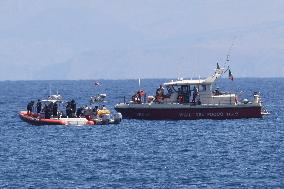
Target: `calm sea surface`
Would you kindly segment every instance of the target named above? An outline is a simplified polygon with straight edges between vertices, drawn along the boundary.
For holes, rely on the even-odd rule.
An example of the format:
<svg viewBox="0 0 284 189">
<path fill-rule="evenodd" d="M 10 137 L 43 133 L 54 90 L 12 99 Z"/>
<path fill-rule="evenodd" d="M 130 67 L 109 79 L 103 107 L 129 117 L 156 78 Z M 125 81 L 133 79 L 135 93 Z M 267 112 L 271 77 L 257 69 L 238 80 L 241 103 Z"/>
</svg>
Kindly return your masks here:
<svg viewBox="0 0 284 189">
<path fill-rule="evenodd" d="M 130 97 L 138 88 L 138 80 L 99 81 L 103 84 L 99 87 L 94 86 L 94 81 L 0 81 L 0 188 L 284 188 L 284 79 L 257 78 L 259 79 L 237 79 L 232 82 L 226 79 L 219 81 L 218 86 L 226 91 L 233 90 L 240 93 L 240 98 L 251 98 L 253 91 L 261 91 L 264 104 L 272 114 L 262 119 L 221 120 L 169 121 L 124 120 L 118 125 L 94 126 L 32 126 L 21 121 L 18 116 L 18 112 L 25 109 L 28 101 L 46 97 L 49 93 L 49 85 L 53 91 L 58 90 L 66 100 L 74 99 L 81 105 L 87 104 L 90 96 L 100 93 L 107 93 L 107 106 L 113 109 L 113 105 L 123 100 L 123 96 Z M 155 90 L 164 80 L 142 80 L 141 85 L 148 95 L 154 94 Z"/>
</svg>

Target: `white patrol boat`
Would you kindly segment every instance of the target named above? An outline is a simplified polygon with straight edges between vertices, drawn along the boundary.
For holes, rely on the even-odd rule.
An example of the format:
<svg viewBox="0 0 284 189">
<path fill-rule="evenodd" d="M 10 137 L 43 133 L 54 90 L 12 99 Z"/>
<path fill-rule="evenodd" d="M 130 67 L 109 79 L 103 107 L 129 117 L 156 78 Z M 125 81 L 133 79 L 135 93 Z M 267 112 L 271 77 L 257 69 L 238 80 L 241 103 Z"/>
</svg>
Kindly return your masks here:
<svg viewBox="0 0 284 189">
<path fill-rule="evenodd" d="M 220 68 L 218 64 L 214 74 L 204 79 L 190 80 L 184 80 L 182 79 L 165 83 L 157 90 L 155 96 L 144 97 L 144 103 L 142 99 L 145 92 L 139 91 L 133 96 L 131 101 L 127 103 L 126 102 L 115 105 L 115 110 L 121 113 L 125 119 L 126 118 L 158 120 L 170 119 L 174 120 L 191 119 L 227 119 L 250 118 L 260 118 L 268 112 L 263 108 L 260 95 L 258 92 L 254 92 L 252 101 L 245 100 L 239 101 L 236 94 L 226 92 L 225 94 L 217 89 L 213 90 L 213 83 L 217 80 L 229 69 L 229 77 L 233 79 L 229 67 L 225 70 L 224 68 Z M 168 92 L 165 95 L 164 91 L 164 86 Z"/>
</svg>

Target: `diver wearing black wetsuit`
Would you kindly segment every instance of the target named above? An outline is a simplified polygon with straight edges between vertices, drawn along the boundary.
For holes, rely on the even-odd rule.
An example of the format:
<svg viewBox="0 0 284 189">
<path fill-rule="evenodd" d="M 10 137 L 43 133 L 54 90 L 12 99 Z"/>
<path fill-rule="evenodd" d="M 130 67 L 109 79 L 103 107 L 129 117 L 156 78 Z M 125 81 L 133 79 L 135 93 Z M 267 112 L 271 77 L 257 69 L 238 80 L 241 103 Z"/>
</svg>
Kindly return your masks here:
<svg viewBox="0 0 284 189">
<path fill-rule="evenodd" d="M 34 103 L 34 101 L 30 101 L 27 106 L 27 113 L 29 116 L 32 112 L 33 107 Z"/>
<path fill-rule="evenodd" d="M 36 105 L 37 109 L 37 113 L 39 114 L 41 112 L 42 104 L 40 100 L 38 98 L 38 101 Z"/>
<path fill-rule="evenodd" d="M 57 116 L 58 114 L 58 107 L 57 103 L 54 103 L 53 106 L 53 116 Z"/>
<path fill-rule="evenodd" d="M 71 102 L 71 108 L 72 110 L 71 111 L 73 116 L 75 116 L 76 112 L 76 104 L 74 99 L 72 99 Z"/>
</svg>

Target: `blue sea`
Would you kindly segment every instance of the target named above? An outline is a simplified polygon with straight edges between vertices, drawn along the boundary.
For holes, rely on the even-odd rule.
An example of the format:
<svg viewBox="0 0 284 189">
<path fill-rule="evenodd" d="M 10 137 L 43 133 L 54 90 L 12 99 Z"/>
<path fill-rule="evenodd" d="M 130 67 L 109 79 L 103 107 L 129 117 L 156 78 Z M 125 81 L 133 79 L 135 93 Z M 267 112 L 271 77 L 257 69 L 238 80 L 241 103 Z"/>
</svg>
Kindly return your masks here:
<svg viewBox="0 0 284 189">
<path fill-rule="evenodd" d="M 0 188 L 284 188 L 284 78 L 243 78 L 232 81 L 223 78 L 215 85 L 226 91 L 236 91 L 241 98 L 251 98 L 254 91 L 260 91 L 264 105 L 271 114 L 261 119 L 172 121 L 124 120 L 118 125 L 88 126 L 33 126 L 21 121 L 18 116 L 18 112 L 25 109 L 29 101 L 48 97 L 50 88 L 54 93 L 58 91 L 67 100 L 75 99 L 78 105 L 88 104 L 90 96 L 105 92 L 108 96 L 106 104 L 112 111 L 115 104 L 122 101 L 125 95 L 127 100 L 138 88 L 138 80 L 100 80 L 102 86 L 95 86 L 95 81 L 0 81 Z M 147 95 L 153 95 L 157 87 L 166 80 L 148 79 L 141 81 L 141 87 L 146 91 Z"/>
</svg>

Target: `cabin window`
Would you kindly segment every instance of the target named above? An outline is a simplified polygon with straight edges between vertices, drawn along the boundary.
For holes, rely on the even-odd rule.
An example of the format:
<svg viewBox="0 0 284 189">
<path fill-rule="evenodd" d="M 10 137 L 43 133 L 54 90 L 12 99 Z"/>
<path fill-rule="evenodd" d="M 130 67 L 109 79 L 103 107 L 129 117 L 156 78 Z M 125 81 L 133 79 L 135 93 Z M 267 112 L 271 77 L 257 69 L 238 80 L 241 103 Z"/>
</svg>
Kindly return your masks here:
<svg viewBox="0 0 284 189">
<path fill-rule="evenodd" d="M 178 92 L 180 90 L 179 87 L 180 86 L 172 86 L 172 89 L 176 92 Z"/>
<path fill-rule="evenodd" d="M 170 85 L 166 87 L 167 90 L 169 94 L 176 92 L 176 93 L 183 94 L 187 94 L 191 92 L 190 85 Z"/>
<path fill-rule="evenodd" d="M 181 93 L 186 93 L 184 94 L 188 93 L 189 89 L 187 85 L 183 85 L 182 87 L 181 85 Z"/>
<path fill-rule="evenodd" d="M 201 90 L 202 91 L 206 91 L 206 85 L 202 85 Z"/>
<path fill-rule="evenodd" d="M 174 91 L 174 90 L 173 86 L 167 86 L 167 88 L 168 94 L 172 94 Z"/>
</svg>

